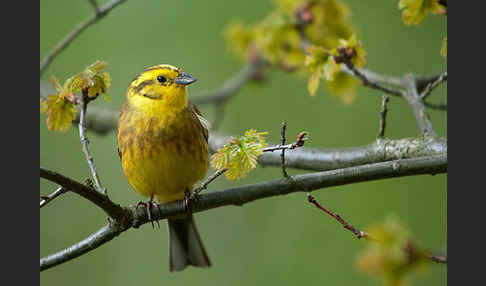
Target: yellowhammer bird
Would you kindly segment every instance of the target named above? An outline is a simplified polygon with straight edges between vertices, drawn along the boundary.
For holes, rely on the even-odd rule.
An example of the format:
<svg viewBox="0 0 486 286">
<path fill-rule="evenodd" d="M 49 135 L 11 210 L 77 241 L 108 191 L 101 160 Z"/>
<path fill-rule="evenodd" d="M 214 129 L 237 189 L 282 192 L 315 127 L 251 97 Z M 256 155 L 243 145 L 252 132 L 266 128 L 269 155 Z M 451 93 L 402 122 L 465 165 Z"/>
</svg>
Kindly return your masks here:
<svg viewBox="0 0 486 286">
<path fill-rule="evenodd" d="M 148 215 L 151 221 L 150 209 L 154 204 L 153 199 L 160 203 L 167 203 L 178 200 L 185 199 L 197 181 L 203 178 L 208 168 L 208 132 L 206 122 L 196 107 L 187 100 L 187 86 L 197 80 L 177 68 L 166 64 L 162 64 L 147 68 L 134 79 L 129 86 L 126 95 L 126 101 L 122 107 L 119 119 L 117 138 L 118 142 L 118 150 L 121 160 L 123 170 L 129 182 L 136 192 L 149 198 L 148 203 L 143 203 L 147 208 Z M 169 241 L 169 271 L 181 271 L 189 265 L 200 267 L 210 267 L 210 262 L 195 225 L 192 214 L 188 214 L 186 218 L 168 219 Z"/>
</svg>

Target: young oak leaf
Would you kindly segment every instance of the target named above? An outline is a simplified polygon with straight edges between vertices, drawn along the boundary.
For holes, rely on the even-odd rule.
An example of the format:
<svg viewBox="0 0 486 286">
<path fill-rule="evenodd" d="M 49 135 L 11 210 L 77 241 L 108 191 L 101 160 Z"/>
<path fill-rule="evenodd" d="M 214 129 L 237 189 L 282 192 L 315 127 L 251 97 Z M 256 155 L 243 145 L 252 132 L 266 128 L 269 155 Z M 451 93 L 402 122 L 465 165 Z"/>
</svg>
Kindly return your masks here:
<svg viewBox="0 0 486 286">
<path fill-rule="evenodd" d="M 48 107 L 47 102 L 41 98 L 40 99 L 40 113 L 46 114 Z"/>
<path fill-rule="evenodd" d="M 47 96 L 45 100 L 41 99 L 40 104 L 40 112 L 47 115 L 46 121 L 49 130 L 54 131 L 61 131 L 65 132 L 69 127 L 75 118 L 77 110 L 75 106 L 78 101 L 76 93 L 81 91 L 85 91 L 89 97 L 95 97 L 101 93 L 103 93 L 107 101 L 109 101 L 106 91 L 111 84 L 111 79 L 108 72 L 100 73 L 108 64 L 103 61 L 97 61 L 90 65 L 83 71 L 67 79 L 62 86 L 55 76 L 51 76 L 51 83 L 57 91 L 57 94 Z"/>
<path fill-rule="evenodd" d="M 397 218 L 393 217 L 388 217 L 384 222 L 376 224 L 366 230 L 370 238 L 367 248 L 357 256 L 357 262 L 360 270 L 378 278 L 382 278 L 385 282 L 385 285 L 405 285 L 405 281 L 406 275 L 419 266 L 425 266 L 426 260 L 423 252 L 415 247 L 411 247 L 411 236 L 409 232 Z"/>
<path fill-rule="evenodd" d="M 228 43 L 228 50 L 237 56 L 239 56 L 243 59 L 246 54 L 246 52 L 250 44 L 253 40 L 254 36 L 253 30 L 249 27 L 245 26 L 242 21 L 235 21 L 228 26 L 224 31 L 224 35 Z"/>
<path fill-rule="evenodd" d="M 405 24 L 410 26 L 412 25 L 416 25 L 420 24 L 423 20 L 427 13 L 437 14 L 441 14 L 445 12 L 444 6 L 440 5 L 438 0 L 400 0 L 398 5 L 400 10 L 402 10 L 402 19 Z"/>
<path fill-rule="evenodd" d="M 333 56 L 328 56 L 327 60 L 325 62 L 322 66 L 322 77 L 328 81 L 333 81 L 337 73 L 339 73 L 339 72 L 341 68 L 341 64 L 336 63 L 336 62 Z"/>
<path fill-rule="evenodd" d="M 99 60 L 87 67 L 83 73 L 85 77 L 86 83 L 83 89 L 87 87 L 88 97 L 94 98 L 98 96 L 99 94 L 103 94 L 106 101 L 109 102 L 109 98 L 106 93 L 107 88 L 111 85 L 111 78 L 107 72 L 101 73 L 101 72 L 108 64 L 107 62 Z"/>
<path fill-rule="evenodd" d="M 338 72 L 334 77 L 334 80 L 330 81 L 327 81 L 327 87 L 331 90 L 333 95 L 338 96 L 341 101 L 345 104 L 351 104 L 355 100 L 357 93 L 358 81 L 350 75 L 342 72 Z"/>
<path fill-rule="evenodd" d="M 70 126 L 72 122 L 75 118 L 77 110 L 75 106 L 68 100 L 63 96 L 59 94 L 54 95 L 48 95 L 45 101 L 41 100 L 41 112 L 47 115 L 46 122 L 49 130 L 54 132 L 58 131 L 65 132 Z"/>
<path fill-rule="evenodd" d="M 352 34 L 347 40 L 343 39 L 338 40 L 340 44 L 339 46 L 346 49 L 346 51 L 350 51 L 351 55 L 351 62 L 352 62 L 354 66 L 359 67 L 363 66 L 366 62 L 366 52 L 362 47 L 361 41 L 358 40 L 356 34 Z"/>
<path fill-rule="evenodd" d="M 106 68 L 108 64 L 106 61 L 102 61 L 98 60 L 96 62 L 88 66 L 86 69 L 87 72 L 90 72 L 94 74 L 99 74 L 101 71 L 102 70 Z"/>
<path fill-rule="evenodd" d="M 319 46 L 312 46 L 307 49 L 307 54 L 305 62 L 305 66 L 309 67 L 311 74 L 309 78 L 307 87 L 309 92 L 311 96 L 314 96 L 319 86 L 321 77 L 322 78 L 331 82 L 334 78 L 334 75 L 339 72 L 340 68 L 340 64 L 337 64 L 334 59 L 330 52 Z"/>
<path fill-rule="evenodd" d="M 313 72 L 312 72 L 309 78 L 307 86 L 309 92 L 311 96 L 314 96 L 319 86 L 320 80 L 320 74 L 318 70 Z"/>
<path fill-rule="evenodd" d="M 264 136 L 269 132 L 258 132 L 254 129 L 250 129 L 242 136 L 232 137 L 230 141 L 211 157 L 211 164 L 215 169 L 228 168 L 225 175 L 228 180 L 239 179 L 244 178 L 247 174 L 250 171 L 256 167 L 258 162 L 258 157 L 263 153 L 263 149 L 267 146 L 264 140 Z"/>
</svg>

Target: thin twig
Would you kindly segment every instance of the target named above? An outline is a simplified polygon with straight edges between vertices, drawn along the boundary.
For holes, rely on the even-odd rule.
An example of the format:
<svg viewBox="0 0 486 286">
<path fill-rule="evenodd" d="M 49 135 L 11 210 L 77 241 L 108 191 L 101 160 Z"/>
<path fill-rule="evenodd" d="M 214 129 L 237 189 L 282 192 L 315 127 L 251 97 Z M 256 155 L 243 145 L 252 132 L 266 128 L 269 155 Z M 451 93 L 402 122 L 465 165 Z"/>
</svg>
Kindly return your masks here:
<svg viewBox="0 0 486 286">
<path fill-rule="evenodd" d="M 355 234 L 358 239 L 363 238 L 369 238 L 369 236 L 366 232 L 359 230 L 345 221 L 340 215 L 331 211 L 327 209 L 323 206 L 312 196 L 308 193 L 307 196 L 307 200 L 318 208 L 325 212 L 335 219 L 344 226 L 344 228 L 348 229 L 350 231 L 354 234 Z"/>
<path fill-rule="evenodd" d="M 308 192 L 307 196 L 307 200 L 321 210 L 328 214 L 342 224 L 344 228 L 345 228 L 352 232 L 358 239 L 363 238 L 369 241 L 376 240 L 367 233 L 367 232 L 360 230 L 346 222 L 340 215 L 329 210 L 323 206 L 312 196 Z M 441 256 L 433 255 L 429 253 L 424 253 L 425 257 L 433 261 L 434 262 L 447 264 L 447 257 Z M 407 243 L 404 248 L 404 251 L 411 253 L 416 253 L 417 250 L 415 245 L 411 243 Z"/>
<path fill-rule="evenodd" d="M 95 184 L 97 190 L 107 196 L 107 190 L 101 184 L 98 173 L 95 166 L 93 158 L 89 151 L 88 144 L 89 146 L 89 141 L 86 135 L 85 119 L 86 115 L 87 107 L 89 100 L 86 89 L 82 91 L 82 95 L 80 98 L 80 110 L 79 125 L 78 123 L 79 129 L 79 134 L 82 146 L 83 153 L 85 154 L 92 176 L 94 180 Z"/>
<path fill-rule="evenodd" d="M 285 149 L 281 149 L 281 166 L 283 177 L 288 178 L 289 176 L 286 171 L 285 162 Z M 285 144 L 286 137 L 285 132 L 286 134 L 286 121 L 282 122 L 281 133 L 281 146 L 284 146 Z"/>
<path fill-rule="evenodd" d="M 45 56 L 40 65 L 40 77 L 44 73 L 47 68 L 54 58 L 61 52 L 77 37 L 83 32 L 86 28 L 95 23 L 102 18 L 109 12 L 119 4 L 126 0 L 114 0 L 107 3 L 102 7 L 90 18 L 81 23 L 61 41 L 57 45 L 54 49 Z M 95 1 L 91 1 L 92 4 Z"/>
<path fill-rule="evenodd" d="M 95 11 L 95 12 L 97 16 L 100 12 L 100 9 L 96 0 L 89 0 Z"/>
<path fill-rule="evenodd" d="M 40 208 L 44 207 L 47 204 L 53 200 L 57 197 L 66 192 L 68 191 L 62 187 L 59 187 L 58 189 L 47 196 L 41 196 L 42 201 L 40 201 Z"/>
<path fill-rule="evenodd" d="M 384 138 L 384 136 L 386 125 L 387 106 L 388 100 L 389 102 L 389 98 L 387 95 L 383 95 L 382 100 L 381 110 L 380 115 L 380 127 L 379 132 L 377 138 Z"/>
<path fill-rule="evenodd" d="M 208 188 L 206 187 L 218 177 L 223 174 L 229 169 L 227 168 L 223 168 L 218 170 L 206 179 L 200 186 L 201 187 L 196 188 L 193 193 L 193 197 L 197 196 L 202 191 Z"/>
<path fill-rule="evenodd" d="M 447 264 L 447 256 L 445 256 L 433 255 L 428 253 L 427 252 L 426 257 L 429 259 L 437 263 Z"/>
<path fill-rule="evenodd" d="M 400 88 L 404 88 L 403 79 L 400 77 L 390 75 L 380 74 L 374 71 L 368 69 L 358 68 L 355 67 L 356 70 L 371 82 L 375 82 L 379 84 L 383 84 L 390 85 Z M 341 70 L 341 71 L 354 76 L 354 74 L 346 65 L 342 65 Z"/>
<path fill-rule="evenodd" d="M 298 147 L 303 147 L 306 139 L 307 132 L 300 132 L 297 137 L 296 142 L 290 143 L 292 144 L 282 145 L 277 145 L 269 147 L 264 148 L 263 151 L 264 152 L 271 152 L 280 150 L 284 150 L 289 149 L 287 150 L 292 150 Z M 283 133 L 284 135 L 286 134 L 284 133 Z"/>
<path fill-rule="evenodd" d="M 388 94 L 400 97 L 402 96 L 402 92 L 401 91 L 390 88 L 385 87 L 376 82 L 370 80 L 366 75 L 356 68 L 352 62 L 351 63 L 351 58 L 346 52 L 344 49 L 338 49 L 340 54 L 338 59 L 336 59 L 336 62 L 340 62 L 344 63 L 347 68 L 351 71 L 353 75 L 361 80 L 364 86 L 365 86 L 382 91 Z"/>
<path fill-rule="evenodd" d="M 426 101 L 424 101 L 423 104 L 427 107 L 433 109 L 445 111 L 447 110 L 447 104 L 441 103 L 433 103 Z"/>
<path fill-rule="evenodd" d="M 248 185 L 239 186 L 224 190 L 201 194 L 196 203 L 190 205 L 190 211 L 194 213 L 229 205 L 240 206 L 253 201 L 270 197 L 284 195 L 300 191 L 305 192 L 322 189 L 329 187 L 388 178 L 425 174 L 447 173 L 447 154 L 438 156 L 433 156 L 384 162 L 328 171 L 293 176 L 289 179 L 276 179 Z M 97 205 L 105 203 L 120 212 L 114 214 L 114 220 L 94 234 L 80 242 L 56 253 L 40 259 L 40 269 L 44 270 L 63 263 L 91 251 L 132 227 L 137 228 L 144 224 L 149 222 L 146 211 L 142 209 L 120 207 L 105 196 L 83 185 L 61 176 L 50 173 L 41 167 L 41 177 L 46 177 L 68 189 L 73 187 L 85 196 L 90 196 Z M 152 213 L 152 218 L 156 220 L 187 215 L 187 211 L 180 200 L 166 204 L 159 204 L 160 212 Z M 89 191 L 79 191 L 84 188 Z"/>
<path fill-rule="evenodd" d="M 431 94 L 432 90 L 436 88 L 437 86 L 446 81 L 447 81 L 447 71 L 445 71 L 434 81 L 430 82 L 425 88 L 420 97 L 424 100 Z"/>
</svg>

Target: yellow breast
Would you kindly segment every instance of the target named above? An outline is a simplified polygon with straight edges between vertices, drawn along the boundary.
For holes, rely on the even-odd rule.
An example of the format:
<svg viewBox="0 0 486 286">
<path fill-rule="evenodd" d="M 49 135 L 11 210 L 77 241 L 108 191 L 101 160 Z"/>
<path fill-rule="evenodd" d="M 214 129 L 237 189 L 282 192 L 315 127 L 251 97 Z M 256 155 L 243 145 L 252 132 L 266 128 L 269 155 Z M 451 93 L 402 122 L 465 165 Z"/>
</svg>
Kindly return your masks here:
<svg viewBox="0 0 486 286">
<path fill-rule="evenodd" d="M 159 203 L 165 203 L 184 198 L 184 190 L 192 190 L 195 183 L 203 178 L 207 171 L 208 165 L 208 148 L 203 129 L 196 114 L 189 106 L 179 112 L 167 114 L 159 112 L 158 114 L 142 112 L 125 107 L 122 110 L 119 121 L 119 127 L 117 136 L 123 170 L 131 186 L 140 194 L 146 196 L 153 196 Z"/>
</svg>

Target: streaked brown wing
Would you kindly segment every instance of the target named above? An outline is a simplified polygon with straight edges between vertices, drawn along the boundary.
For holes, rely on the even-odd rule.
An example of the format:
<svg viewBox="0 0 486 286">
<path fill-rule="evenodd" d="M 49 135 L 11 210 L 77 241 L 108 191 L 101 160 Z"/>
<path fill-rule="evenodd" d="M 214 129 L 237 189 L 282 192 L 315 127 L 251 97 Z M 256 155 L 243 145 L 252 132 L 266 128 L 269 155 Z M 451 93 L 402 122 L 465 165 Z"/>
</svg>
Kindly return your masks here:
<svg viewBox="0 0 486 286">
<path fill-rule="evenodd" d="M 206 140 L 206 142 L 208 142 L 209 132 L 209 128 L 207 120 L 205 119 L 200 111 L 196 106 L 196 105 L 190 102 L 188 104 L 190 109 L 196 114 L 199 121 L 201 127 L 203 131 L 204 136 Z"/>
</svg>

